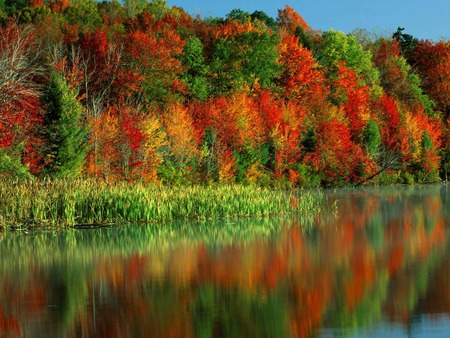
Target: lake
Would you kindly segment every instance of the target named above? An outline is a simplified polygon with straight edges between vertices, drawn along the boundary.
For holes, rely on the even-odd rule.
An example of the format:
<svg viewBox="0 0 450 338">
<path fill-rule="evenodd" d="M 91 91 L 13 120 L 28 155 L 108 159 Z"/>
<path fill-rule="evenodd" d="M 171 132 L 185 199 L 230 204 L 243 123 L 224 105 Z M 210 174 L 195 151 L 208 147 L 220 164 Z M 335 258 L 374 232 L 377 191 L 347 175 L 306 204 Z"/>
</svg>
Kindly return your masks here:
<svg viewBox="0 0 450 338">
<path fill-rule="evenodd" d="M 429 185 L 326 190 L 323 212 L 310 218 L 292 216 L 286 217 L 156 225 L 13 232 L 0 235 L 0 337 L 319 337 L 450 337 L 450 185 Z"/>
</svg>

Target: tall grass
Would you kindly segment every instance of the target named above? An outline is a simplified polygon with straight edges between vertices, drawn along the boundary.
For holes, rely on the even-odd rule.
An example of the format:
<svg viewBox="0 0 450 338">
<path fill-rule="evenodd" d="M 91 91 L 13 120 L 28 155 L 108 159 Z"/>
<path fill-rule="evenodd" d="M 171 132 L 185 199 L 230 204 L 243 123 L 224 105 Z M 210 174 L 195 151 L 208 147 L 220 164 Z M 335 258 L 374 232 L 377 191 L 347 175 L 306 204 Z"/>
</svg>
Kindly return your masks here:
<svg viewBox="0 0 450 338">
<path fill-rule="evenodd" d="M 156 185 L 120 183 L 112 184 L 90 180 L 44 180 L 34 181 L 0 182 L 0 222 L 4 227 L 28 225 L 65 225 L 114 223 L 167 222 L 179 219 L 209 219 L 251 216 L 255 217 L 296 212 L 303 214 L 310 214 L 318 211 L 322 194 L 299 191 L 283 191 L 254 187 L 234 185 L 175 187 Z"/>
</svg>

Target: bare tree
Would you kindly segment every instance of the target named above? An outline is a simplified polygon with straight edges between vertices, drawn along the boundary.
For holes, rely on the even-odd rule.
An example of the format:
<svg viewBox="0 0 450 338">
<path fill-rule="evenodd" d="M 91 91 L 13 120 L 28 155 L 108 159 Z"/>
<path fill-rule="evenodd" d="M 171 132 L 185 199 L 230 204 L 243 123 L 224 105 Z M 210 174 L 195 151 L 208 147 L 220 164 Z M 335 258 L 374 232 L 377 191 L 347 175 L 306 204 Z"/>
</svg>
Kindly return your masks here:
<svg viewBox="0 0 450 338">
<path fill-rule="evenodd" d="M 4 29 L 0 29 L 0 111 L 4 112 L 8 108 L 9 114 L 0 114 L 0 123 L 14 123 L 15 115 L 35 107 L 30 106 L 37 103 L 31 98 L 39 98 L 42 90 L 41 84 L 37 80 L 43 73 L 43 69 L 40 65 L 41 50 L 39 41 L 34 34 L 31 26 L 20 27 L 11 22 Z"/>
</svg>

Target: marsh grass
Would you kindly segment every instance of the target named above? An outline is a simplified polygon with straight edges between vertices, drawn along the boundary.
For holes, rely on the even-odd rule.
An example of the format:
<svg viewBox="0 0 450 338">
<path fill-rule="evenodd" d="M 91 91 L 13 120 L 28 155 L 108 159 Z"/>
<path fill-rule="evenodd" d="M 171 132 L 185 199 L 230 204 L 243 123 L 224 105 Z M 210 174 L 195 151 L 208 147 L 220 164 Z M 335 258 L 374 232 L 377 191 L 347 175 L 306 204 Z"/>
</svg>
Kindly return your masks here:
<svg viewBox="0 0 450 338">
<path fill-rule="evenodd" d="M 40 181 L 12 181 L 0 183 L 0 223 L 5 227 L 17 227 L 43 225 L 73 226 L 83 224 L 128 223 L 157 223 L 183 219 L 194 219 L 199 220 L 244 217 L 258 217 L 291 213 L 310 214 L 318 211 L 322 197 L 320 192 L 315 193 L 303 191 L 283 191 L 249 186 L 229 185 L 178 187 L 142 184 L 118 183 L 113 184 L 89 180 L 42 180 Z"/>
</svg>

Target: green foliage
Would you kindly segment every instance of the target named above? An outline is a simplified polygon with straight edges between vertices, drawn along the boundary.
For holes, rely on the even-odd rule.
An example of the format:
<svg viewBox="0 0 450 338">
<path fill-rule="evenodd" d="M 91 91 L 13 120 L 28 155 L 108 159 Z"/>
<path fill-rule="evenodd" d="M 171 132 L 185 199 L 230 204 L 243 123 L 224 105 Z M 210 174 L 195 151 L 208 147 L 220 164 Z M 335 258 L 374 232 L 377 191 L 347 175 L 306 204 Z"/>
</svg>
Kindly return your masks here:
<svg viewBox="0 0 450 338">
<path fill-rule="evenodd" d="M 147 3 L 145 7 L 145 11 L 149 12 L 157 21 L 161 20 L 169 11 L 170 13 L 170 8 L 168 7 L 167 0 L 151 0 L 151 1 Z"/>
<path fill-rule="evenodd" d="M 0 178 L 3 179 L 7 178 L 24 179 L 31 179 L 33 178 L 29 171 L 29 167 L 27 165 L 23 165 L 21 160 L 19 156 L 11 156 L 6 153 L 4 149 L 0 148 Z"/>
<path fill-rule="evenodd" d="M 206 75 L 208 72 L 208 68 L 205 64 L 205 59 L 203 55 L 203 46 L 201 40 L 196 37 L 190 37 L 186 42 L 181 60 L 185 68 L 183 76 L 183 80 L 186 84 L 192 96 L 204 102 L 209 96 L 209 87 Z"/>
<path fill-rule="evenodd" d="M 77 93 L 69 87 L 64 77 L 60 74 L 53 74 L 51 80 L 45 100 L 48 106 L 47 121 L 47 137 L 49 144 L 49 150 L 47 155 L 49 160 L 48 170 L 50 175 L 60 177 L 75 177 L 80 176 L 88 149 L 86 145 L 87 136 L 88 136 L 86 128 L 82 125 L 82 117 L 83 113 L 81 104 L 77 99 Z"/>
<path fill-rule="evenodd" d="M 246 87 L 252 88 L 257 82 L 263 88 L 269 88 L 274 87 L 273 81 L 277 78 L 281 71 L 281 67 L 277 61 L 278 53 L 276 49 L 277 41 L 276 35 L 265 32 L 261 34 L 256 32 L 245 32 L 230 39 L 219 39 L 215 45 L 213 53 L 210 60 L 210 75 L 213 91 L 215 95 L 219 95 L 234 91 L 242 90 Z"/>
<path fill-rule="evenodd" d="M 410 185 L 415 183 L 415 180 L 414 175 L 408 172 L 403 172 L 401 173 L 401 177 L 402 179 L 404 184 L 406 184 Z"/>
<path fill-rule="evenodd" d="M 402 184 L 403 180 L 401 176 L 401 171 L 397 171 L 393 172 L 389 171 L 385 171 L 381 173 L 380 173 L 377 180 L 377 183 L 381 185 L 389 185 Z"/>
<path fill-rule="evenodd" d="M 28 0 L 0 0 L 0 12 L 3 11 L 9 16 L 13 16 L 14 15 L 16 11 L 20 11 L 28 6 Z"/>
<path fill-rule="evenodd" d="M 369 120 L 363 131 L 362 138 L 362 142 L 366 149 L 371 155 L 375 155 L 378 151 L 381 143 L 381 135 L 378 124 L 374 121 L 373 120 Z"/>
<path fill-rule="evenodd" d="M 8 16 L 4 11 L 0 10 L 0 26 L 4 26 L 8 20 Z"/>
<path fill-rule="evenodd" d="M 408 63 L 404 56 L 398 57 L 391 57 L 389 61 L 399 69 L 392 70 L 380 70 L 383 72 L 392 72 L 396 75 L 395 79 L 395 83 L 388 82 L 393 80 L 388 77 L 387 78 L 381 77 L 381 83 L 384 89 L 385 87 L 388 94 L 394 96 L 398 99 L 405 102 L 410 102 L 410 105 L 415 105 L 417 101 L 422 105 L 426 113 L 430 116 L 434 116 L 435 114 L 434 109 L 436 105 L 428 96 L 424 94 L 421 85 L 421 81 L 418 75 L 412 71 L 412 67 Z"/>
<path fill-rule="evenodd" d="M 51 10 L 47 7 L 38 7 L 34 8 L 26 7 L 16 12 L 17 20 L 21 23 L 26 24 L 39 22 L 43 20 L 47 16 L 51 15 Z"/>
<path fill-rule="evenodd" d="M 268 28 L 274 30 L 276 27 L 276 20 L 266 14 L 265 12 L 257 10 L 258 11 L 255 11 L 250 15 L 252 19 L 253 20 L 257 19 L 258 20 L 265 23 Z"/>
<path fill-rule="evenodd" d="M 415 39 L 412 35 L 403 33 L 404 29 L 405 28 L 398 27 L 397 31 L 393 33 L 392 38 L 398 41 L 401 49 L 401 53 L 408 59 L 413 51 L 415 46 L 418 41 L 416 37 Z"/>
<path fill-rule="evenodd" d="M 230 19 L 235 20 L 241 23 L 243 23 L 250 20 L 250 13 L 242 10 L 240 9 L 233 9 L 228 13 L 226 17 Z"/>
<path fill-rule="evenodd" d="M 420 170 L 416 173 L 416 182 L 422 184 L 437 183 L 441 181 L 440 179 L 438 170 L 434 169 L 430 171 L 424 169 Z"/>
<path fill-rule="evenodd" d="M 301 25 L 299 25 L 296 29 L 294 34 L 299 38 L 299 43 L 307 49 L 312 51 L 314 49 L 314 45 L 309 35 L 305 33 L 305 32 Z"/>
<path fill-rule="evenodd" d="M 164 184 L 176 186 L 184 186 L 191 185 L 198 182 L 194 180 L 196 176 L 191 173 L 197 168 L 197 162 L 193 159 L 187 166 L 181 166 L 176 159 L 170 158 L 166 158 L 158 167 L 158 176 L 162 183 Z"/>
<path fill-rule="evenodd" d="M 241 72 L 247 84 L 251 86 L 257 81 L 264 88 L 270 88 L 272 85 L 272 81 L 280 74 L 281 68 L 277 62 L 278 54 L 276 49 L 277 41 L 276 35 L 265 32 L 262 34 L 245 32 L 234 39 L 235 47 L 238 51 L 237 55 L 241 62 Z"/>
<path fill-rule="evenodd" d="M 147 0 L 124 0 L 123 3 L 124 3 L 124 7 L 129 18 L 132 18 L 137 16 L 143 12 L 146 6 L 147 2 Z"/>
<path fill-rule="evenodd" d="M 93 30 L 101 25 L 102 20 L 98 12 L 98 8 L 96 2 L 93 0 L 75 0 L 72 2 L 72 6 L 67 7 L 65 11 L 64 16 L 70 24 L 77 24 L 88 29 L 89 30 Z"/>
<path fill-rule="evenodd" d="M 426 130 L 423 134 L 421 142 L 422 149 L 425 150 L 429 150 L 433 149 L 433 142 L 429 134 L 428 130 Z"/>
<path fill-rule="evenodd" d="M 412 72 L 410 66 L 406 67 L 406 60 L 403 58 L 398 58 L 405 60 L 405 68 L 409 71 L 406 79 L 409 86 L 410 94 L 413 98 L 419 101 L 423 107 L 426 113 L 430 116 L 436 116 L 434 109 L 436 107 L 436 103 L 427 96 L 423 91 L 421 87 L 421 83 L 420 79 L 418 75 Z"/>
<path fill-rule="evenodd" d="M 321 183 L 321 178 L 318 174 L 311 171 L 306 165 L 302 164 L 297 164 L 295 169 L 297 170 L 300 175 L 300 180 L 299 184 L 301 187 L 308 188 L 316 188 L 320 187 Z"/>
<path fill-rule="evenodd" d="M 245 176 L 251 166 L 255 164 L 259 165 L 264 166 L 269 162 L 270 156 L 270 149 L 269 144 L 266 143 L 256 148 L 252 148 L 248 146 L 241 151 L 234 151 L 233 155 L 236 160 L 236 167 L 237 171 L 236 176 L 236 181 L 239 183 L 248 183 Z"/>
<path fill-rule="evenodd" d="M 369 85 L 373 93 L 377 95 L 381 93 L 381 88 L 379 88 L 379 73 L 372 63 L 372 55 L 370 51 L 365 51 L 353 35 L 346 35 L 342 32 L 331 30 L 323 33 L 323 41 L 321 47 L 317 52 L 317 58 L 320 63 L 327 68 L 329 73 L 328 76 L 332 78 L 334 77 L 337 70 L 338 61 L 345 61 L 347 66 L 355 71 L 363 85 Z"/>
</svg>

